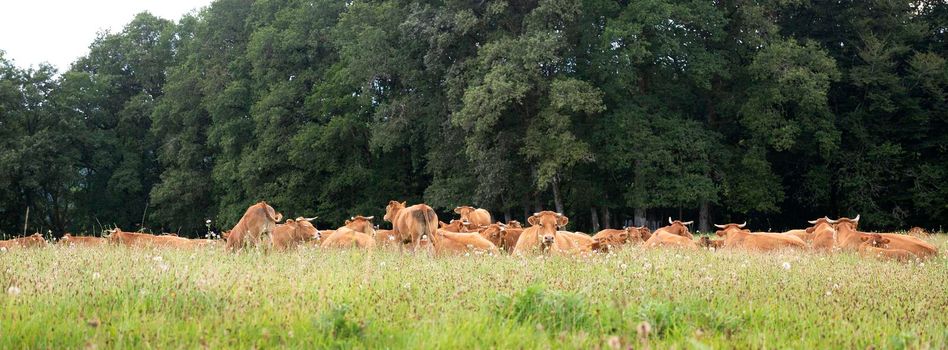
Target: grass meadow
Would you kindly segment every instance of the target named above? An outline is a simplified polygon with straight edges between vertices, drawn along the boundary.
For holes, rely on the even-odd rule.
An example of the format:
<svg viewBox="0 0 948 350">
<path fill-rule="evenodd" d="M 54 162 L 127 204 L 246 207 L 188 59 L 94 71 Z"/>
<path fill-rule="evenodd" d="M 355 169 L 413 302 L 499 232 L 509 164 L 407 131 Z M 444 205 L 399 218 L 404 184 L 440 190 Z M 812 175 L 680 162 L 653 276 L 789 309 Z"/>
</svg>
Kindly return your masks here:
<svg viewBox="0 0 948 350">
<path fill-rule="evenodd" d="M 846 348 L 947 348 L 948 342 L 948 242 L 938 235 L 939 258 L 911 264 L 870 260 L 849 252 L 827 255 L 803 252 L 755 253 L 719 251 L 648 251 L 633 247 L 613 254 L 582 258 L 483 256 L 434 257 L 383 251 L 372 252 L 307 249 L 284 253 L 256 251 L 233 254 L 218 248 L 194 251 L 134 249 L 113 246 L 97 248 L 51 246 L 41 249 L 0 252 L 0 349 L 37 348 L 383 348 L 606 348 Z"/>
</svg>

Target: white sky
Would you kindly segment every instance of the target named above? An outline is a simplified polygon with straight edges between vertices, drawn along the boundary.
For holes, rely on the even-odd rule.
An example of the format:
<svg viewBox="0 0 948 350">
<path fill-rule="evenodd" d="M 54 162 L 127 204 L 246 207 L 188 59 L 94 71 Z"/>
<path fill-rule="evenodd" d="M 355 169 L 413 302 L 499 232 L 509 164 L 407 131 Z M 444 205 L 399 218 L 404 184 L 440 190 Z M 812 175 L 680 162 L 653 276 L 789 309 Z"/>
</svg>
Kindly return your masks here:
<svg viewBox="0 0 948 350">
<path fill-rule="evenodd" d="M 0 5 L 0 50 L 5 51 L 5 57 L 19 67 L 37 66 L 42 62 L 48 62 L 55 66 L 62 72 L 68 69 L 71 63 L 88 52 L 88 48 L 99 31 L 106 30 L 118 33 L 137 13 L 148 11 L 156 16 L 177 22 L 185 14 L 208 5 L 212 0 L 9 0 Z"/>
</svg>

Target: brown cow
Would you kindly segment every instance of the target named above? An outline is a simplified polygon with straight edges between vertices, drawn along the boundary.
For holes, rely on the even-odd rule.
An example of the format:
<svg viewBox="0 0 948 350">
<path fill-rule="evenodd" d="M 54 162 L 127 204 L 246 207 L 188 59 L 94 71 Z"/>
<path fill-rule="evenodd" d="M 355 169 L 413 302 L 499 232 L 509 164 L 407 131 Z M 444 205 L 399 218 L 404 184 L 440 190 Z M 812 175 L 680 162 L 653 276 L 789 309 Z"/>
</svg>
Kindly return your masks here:
<svg viewBox="0 0 948 350">
<path fill-rule="evenodd" d="M 370 236 L 376 236 L 375 228 L 372 222 L 375 216 L 370 216 L 366 217 L 364 216 L 359 215 L 351 217 L 348 221 L 347 219 L 344 226 L 355 231 L 364 233 Z"/>
<path fill-rule="evenodd" d="M 424 204 L 417 204 L 407 208 L 405 202 L 390 201 L 386 208 L 386 213 L 383 219 L 392 223 L 394 233 L 398 240 L 403 243 L 412 243 L 417 246 L 421 239 L 436 235 L 438 227 L 438 219 L 436 214 L 432 208 Z"/>
<path fill-rule="evenodd" d="M 748 230 L 744 229 L 746 222 L 743 224 L 733 224 L 719 225 L 715 224 L 714 226 L 721 229 L 715 233 L 725 239 L 723 248 L 733 249 L 738 248 L 760 251 L 766 251 L 787 248 L 806 248 L 806 244 L 798 237 L 790 235 L 785 235 L 777 233 L 752 233 Z"/>
<path fill-rule="evenodd" d="M 686 225 L 690 225 L 694 221 L 682 222 L 678 220 L 673 220 L 669 217 L 669 225 L 658 229 L 653 233 L 650 238 L 646 240 L 644 247 L 648 248 L 667 247 L 673 247 L 695 249 L 698 247 L 694 240 L 693 236 L 688 229 Z"/>
<path fill-rule="evenodd" d="M 933 245 L 918 238 L 906 235 L 887 233 L 880 233 L 881 237 L 888 239 L 890 241 L 888 244 L 891 249 L 902 249 L 910 252 L 921 258 L 925 258 L 937 256 L 937 248 Z M 837 243 L 839 247 L 851 250 L 857 250 L 859 246 L 863 242 L 862 237 L 869 235 L 868 233 L 857 231 L 857 227 L 859 219 L 859 214 L 855 219 L 842 218 L 832 221 L 836 224 L 837 238 Z"/>
<path fill-rule="evenodd" d="M 724 246 L 725 240 L 723 239 L 712 239 L 707 236 L 701 236 L 699 240 L 699 245 L 703 247 L 714 249 L 720 249 Z"/>
<path fill-rule="evenodd" d="M 514 228 L 502 223 L 498 222 L 485 226 L 481 226 L 480 234 L 500 249 L 506 251 L 507 253 L 511 253 L 516 245 L 517 241 L 524 230 L 521 228 Z"/>
<path fill-rule="evenodd" d="M 99 246 L 107 244 L 108 240 L 105 238 L 100 237 L 80 236 L 74 236 L 69 233 L 67 233 L 60 239 L 59 244 L 69 246 Z"/>
<path fill-rule="evenodd" d="M 521 223 L 519 221 L 515 220 L 511 220 L 506 223 L 506 224 L 508 228 L 512 228 L 521 229 L 523 228 Z"/>
<path fill-rule="evenodd" d="M 591 248 L 596 251 L 607 252 L 615 248 L 619 248 L 627 243 L 642 243 L 650 239 L 651 233 L 646 226 L 638 227 L 630 226 L 621 230 L 615 229 L 605 229 L 600 231 L 592 237 L 595 242 Z"/>
<path fill-rule="evenodd" d="M 486 252 L 496 254 L 498 251 L 496 245 L 476 232 L 453 232 L 442 229 L 438 229 L 435 235 L 431 236 L 430 241 L 435 253 L 440 255 L 455 254 L 460 254 L 470 252 Z"/>
<path fill-rule="evenodd" d="M 227 247 L 232 250 L 237 250 L 247 246 L 252 246 L 258 244 L 261 239 L 261 235 L 271 233 L 276 226 L 277 222 L 282 221 L 282 214 L 278 213 L 264 201 L 262 201 L 249 207 L 227 237 Z"/>
<path fill-rule="evenodd" d="M 464 220 L 451 219 L 450 223 L 446 223 L 439 221 L 439 228 L 443 230 L 454 232 L 477 232 L 478 230 L 474 228 L 482 225 L 475 226 L 468 221 Z"/>
<path fill-rule="evenodd" d="M 22 237 L 5 240 L 0 241 L 0 248 L 7 250 L 18 248 L 41 247 L 46 246 L 47 242 L 40 233 L 34 233 L 33 235 Z"/>
<path fill-rule="evenodd" d="M 883 260 L 895 260 L 904 262 L 917 259 L 917 256 L 911 252 L 903 249 L 894 249 L 888 247 L 890 240 L 881 236 L 880 234 L 871 234 L 869 235 L 860 237 L 862 242 L 858 248 L 858 250 L 862 255 L 872 257 Z"/>
<path fill-rule="evenodd" d="M 207 245 L 207 242 L 194 240 L 170 235 L 164 235 L 158 236 L 145 233 L 129 232 L 125 232 L 118 228 L 112 229 L 107 238 L 110 243 L 124 245 L 130 247 L 158 247 L 181 248 L 195 248 Z"/>
<path fill-rule="evenodd" d="M 375 230 L 376 234 L 375 238 L 378 246 L 399 246 L 401 245 L 396 236 L 392 230 Z"/>
<path fill-rule="evenodd" d="M 787 231 L 786 231 L 781 234 L 795 236 L 808 243 L 811 239 L 810 235 L 807 231 L 810 229 L 795 229 Z"/>
<path fill-rule="evenodd" d="M 323 248 L 357 248 L 369 250 L 375 248 L 376 242 L 373 237 L 363 232 L 353 230 L 347 227 L 341 227 L 335 231 L 335 233 L 325 239 L 320 246 Z"/>
<path fill-rule="evenodd" d="M 808 222 L 814 226 L 803 230 L 806 232 L 805 237 L 801 239 L 810 244 L 811 249 L 825 251 L 830 251 L 836 246 L 836 231 L 833 225 L 833 221 L 826 217 L 813 220 Z"/>
<path fill-rule="evenodd" d="M 468 221 L 473 227 L 477 227 L 490 224 L 492 220 L 490 213 L 486 209 L 475 208 L 468 206 L 458 206 L 453 211 L 461 216 L 461 221 Z M 453 232 L 459 232 L 458 230 Z"/>
<path fill-rule="evenodd" d="M 270 234 L 273 247 L 278 250 L 286 250 L 311 240 L 320 240 L 321 234 L 311 222 L 317 217 L 309 218 L 299 217 L 295 220 L 291 219 L 287 219 L 285 223 L 276 225 L 271 234 Z"/>
<path fill-rule="evenodd" d="M 908 230 L 906 234 L 919 238 L 924 239 L 930 238 L 931 235 L 932 234 L 923 228 L 915 226 Z"/>
<path fill-rule="evenodd" d="M 522 232 L 514 249 L 514 254 L 521 255 L 536 252 L 550 252 L 554 254 L 570 254 L 581 252 L 582 248 L 579 246 L 574 238 L 564 234 L 556 230 L 568 224 L 568 218 L 562 214 L 550 211 L 542 211 L 528 218 L 528 222 L 531 226 Z"/>
</svg>

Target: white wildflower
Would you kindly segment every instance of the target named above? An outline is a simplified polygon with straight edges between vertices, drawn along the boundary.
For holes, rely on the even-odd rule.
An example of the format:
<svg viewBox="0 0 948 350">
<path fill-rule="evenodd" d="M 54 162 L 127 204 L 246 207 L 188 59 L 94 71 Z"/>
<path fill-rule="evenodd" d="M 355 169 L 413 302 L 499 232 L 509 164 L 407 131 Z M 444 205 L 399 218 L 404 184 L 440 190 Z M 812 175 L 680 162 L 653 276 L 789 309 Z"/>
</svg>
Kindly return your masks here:
<svg viewBox="0 0 948 350">
<path fill-rule="evenodd" d="M 782 267 L 782 268 L 786 270 L 790 270 L 791 268 L 791 264 L 788 262 L 783 262 Z"/>
<path fill-rule="evenodd" d="M 7 293 L 13 296 L 16 296 L 20 294 L 21 293 L 21 289 L 15 286 L 11 286 L 7 289 Z"/>
<path fill-rule="evenodd" d="M 92 278 L 95 279 L 99 279 L 101 277 L 100 273 L 96 272 L 95 271 L 92 275 Z"/>
<path fill-rule="evenodd" d="M 152 260 L 158 262 L 160 262 L 164 259 L 160 256 L 156 256 L 152 258 Z"/>
<path fill-rule="evenodd" d="M 627 264 L 623 263 L 620 266 L 621 269 L 625 269 L 629 266 Z"/>
</svg>

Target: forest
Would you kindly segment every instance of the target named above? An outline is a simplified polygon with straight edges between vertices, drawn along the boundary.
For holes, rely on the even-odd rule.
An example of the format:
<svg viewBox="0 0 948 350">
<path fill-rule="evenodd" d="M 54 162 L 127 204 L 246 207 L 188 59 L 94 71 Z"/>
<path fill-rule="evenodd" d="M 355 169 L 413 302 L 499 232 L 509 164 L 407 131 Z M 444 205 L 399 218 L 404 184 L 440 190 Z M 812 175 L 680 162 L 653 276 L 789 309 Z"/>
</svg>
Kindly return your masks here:
<svg viewBox="0 0 948 350">
<path fill-rule="evenodd" d="M 317 227 L 334 227 L 353 214 L 381 216 L 388 200 L 429 203 L 446 220 L 457 205 L 488 208 L 497 220 L 521 219 L 541 208 L 569 215 L 572 230 L 590 231 L 626 225 L 654 225 L 670 216 L 696 222 L 696 229 L 707 231 L 712 223 L 747 222 L 758 231 L 798 227 L 815 218 L 861 215 L 865 229 L 890 230 L 919 226 L 937 230 L 948 223 L 948 3 L 939 0 L 779 1 L 563 0 L 362 0 L 219 0 L 174 22 L 141 12 L 120 31 L 101 33 L 84 55 L 63 72 L 48 65 L 22 68 L 0 54 L 0 234 L 9 237 L 38 231 L 58 236 L 65 232 L 98 233 L 107 227 L 198 235 L 213 227 L 229 228 L 249 205 L 264 199 L 287 217 L 319 216 Z"/>
</svg>

